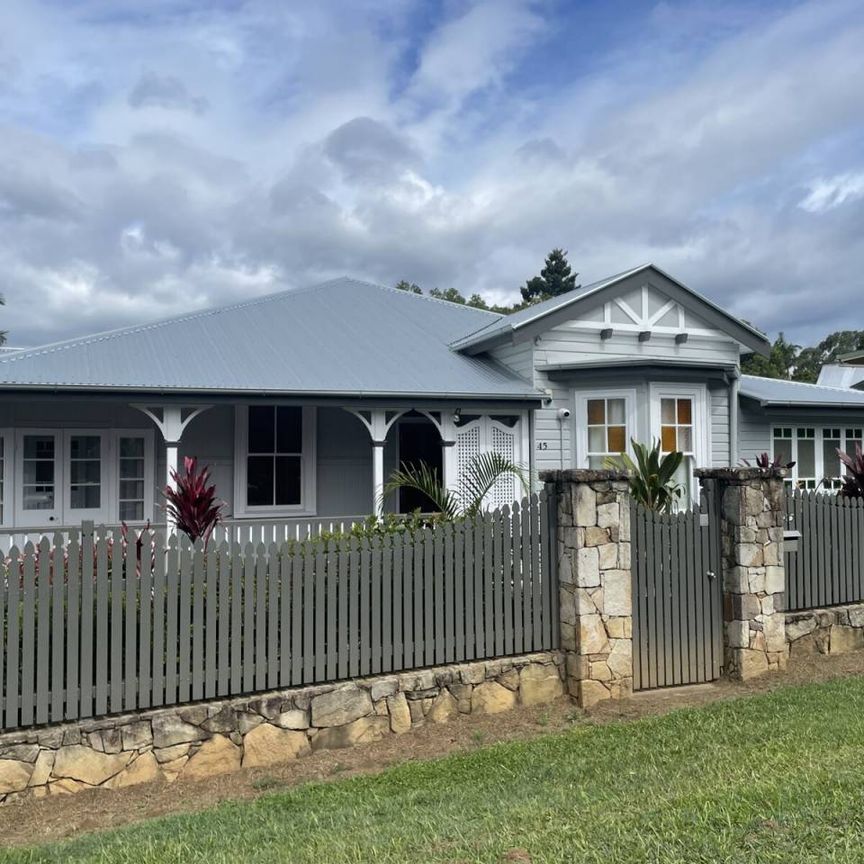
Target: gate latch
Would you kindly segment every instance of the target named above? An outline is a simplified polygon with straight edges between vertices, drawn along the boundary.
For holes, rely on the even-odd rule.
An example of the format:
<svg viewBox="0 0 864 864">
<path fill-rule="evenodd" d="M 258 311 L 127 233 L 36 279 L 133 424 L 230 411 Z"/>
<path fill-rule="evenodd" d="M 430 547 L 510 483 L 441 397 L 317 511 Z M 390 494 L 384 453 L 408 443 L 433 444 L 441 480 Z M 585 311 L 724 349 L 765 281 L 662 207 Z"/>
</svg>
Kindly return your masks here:
<svg viewBox="0 0 864 864">
<path fill-rule="evenodd" d="M 716 574 L 714 570 L 709 570 L 705 573 L 709 580 L 712 580 L 716 578 Z"/>
</svg>

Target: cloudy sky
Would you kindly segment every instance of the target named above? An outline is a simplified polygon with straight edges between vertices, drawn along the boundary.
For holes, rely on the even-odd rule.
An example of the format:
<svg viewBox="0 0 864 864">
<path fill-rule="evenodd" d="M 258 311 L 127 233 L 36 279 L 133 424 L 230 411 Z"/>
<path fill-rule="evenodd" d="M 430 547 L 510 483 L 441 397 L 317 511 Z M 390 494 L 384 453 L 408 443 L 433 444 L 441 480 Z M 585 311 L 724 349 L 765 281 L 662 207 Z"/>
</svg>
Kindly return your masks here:
<svg viewBox="0 0 864 864">
<path fill-rule="evenodd" d="M 519 284 L 536 273 L 551 246 L 564 246 L 584 283 L 650 260 L 759 326 L 807 343 L 834 329 L 864 325 L 864 1 L 844 0 L 801 3 L 520 0 L 318 0 L 312 2 L 201 0 L 4 0 L 0 5 L 0 290 L 8 301 L 0 320 L 12 344 L 29 345 L 167 316 L 346 274 L 390 284 L 402 278 L 502 301 L 515 299 Z"/>
</svg>

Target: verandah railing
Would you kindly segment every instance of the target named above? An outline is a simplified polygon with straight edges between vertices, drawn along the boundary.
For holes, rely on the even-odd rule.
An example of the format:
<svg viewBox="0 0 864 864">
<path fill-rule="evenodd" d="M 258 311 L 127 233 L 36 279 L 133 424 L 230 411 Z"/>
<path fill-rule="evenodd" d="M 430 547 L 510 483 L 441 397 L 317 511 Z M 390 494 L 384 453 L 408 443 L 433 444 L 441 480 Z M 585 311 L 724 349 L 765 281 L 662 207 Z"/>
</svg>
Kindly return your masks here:
<svg viewBox="0 0 864 864">
<path fill-rule="evenodd" d="M 90 532 L 11 550 L 0 585 L 0 728 L 11 728 L 462 661 L 548 649 L 557 644 L 557 587 L 551 562 L 555 539 L 546 496 L 543 492 L 518 505 L 458 522 L 391 534 L 278 544 L 196 543 L 158 531 L 145 534 L 140 555 L 124 545 L 119 531 L 96 539 Z"/>
<path fill-rule="evenodd" d="M 864 601 L 864 501 L 810 490 L 789 490 L 786 494 L 787 529 L 800 532 L 800 539 L 795 550 L 785 552 L 785 561 L 787 596 L 786 602 L 789 612 Z"/>
</svg>

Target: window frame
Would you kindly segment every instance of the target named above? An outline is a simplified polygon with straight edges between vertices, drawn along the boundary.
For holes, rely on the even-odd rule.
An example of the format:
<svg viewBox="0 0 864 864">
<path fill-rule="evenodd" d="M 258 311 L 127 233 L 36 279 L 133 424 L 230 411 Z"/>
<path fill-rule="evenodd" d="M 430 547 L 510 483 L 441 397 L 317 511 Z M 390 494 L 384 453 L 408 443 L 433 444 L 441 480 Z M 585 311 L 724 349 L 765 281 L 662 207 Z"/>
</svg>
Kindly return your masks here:
<svg viewBox="0 0 864 864">
<path fill-rule="evenodd" d="M 109 502 L 112 515 L 111 520 L 120 523 L 120 438 L 144 438 L 144 451 L 144 517 L 140 520 L 124 520 L 128 525 L 143 526 L 149 521 L 162 521 L 155 518 L 155 498 L 156 478 L 154 430 L 137 428 L 133 429 L 112 429 L 110 439 L 110 464 L 111 476 Z"/>
<path fill-rule="evenodd" d="M 283 401 L 268 401 L 237 405 L 235 411 L 234 493 L 234 515 L 239 518 L 259 517 L 300 517 L 317 515 L 317 479 L 316 434 L 317 412 L 314 407 Z M 302 412 L 302 449 L 300 462 L 301 474 L 301 502 L 297 505 L 281 505 L 251 506 L 247 504 L 247 474 L 249 408 L 258 406 L 275 407 L 299 407 Z"/>
<path fill-rule="evenodd" d="M 786 479 L 786 483 L 794 488 L 813 490 L 828 493 L 836 493 L 841 485 L 838 478 L 843 476 L 843 472 L 830 478 L 825 469 L 824 449 L 827 432 L 839 431 L 842 451 L 849 453 L 849 441 L 864 441 L 864 423 L 856 424 L 847 422 L 841 423 L 772 423 L 770 429 L 770 454 L 773 459 L 776 452 L 775 440 L 791 441 L 791 459 L 795 464 Z M 798 440 L 814 440 L 814 476 L 801 478 L 799 473 L 800 463 L 798 448 Z M 814 438 L 802 439 L 798 432 L 803 429 L 814 429 Z M 790 436 L 778 436 L 778 431 L 789 430 Z M 860 432 L 862 436 L 850 435 L 850 432 Z M 838 440 L 833 434 L 828 440 Z M 837 466 L 840 470 L 840 461 L 838 457 Z"/>
<path fill-rule="evenodd" d="M 631 439 L 637 437 L 637 392 L 635 388 L 600 388 L 580 390 L 575 393 L 574 414 L 576 421 L 573 425 L 575 434 L 574 449 L 576 456 L 574 463 L 582 468 L 589 468 L 588 427 L 588 401 L 599 399 L 625 399 L 625 430 L 626 454 L 633 456 Z"/>
<path fill-rule="evenodd" d="M 61 434 L 62 488 L 60 523 L 73 525 L 85 520 L 99 522 L 106 521 L 106 513 L 117 512 L 111 505 L 110 496 L 111 444 L 111 430 L 86 428 L 81 429 L 64 429 Z M 99 457 L 100 475 L 99 487 L 100 493 L 100 506 L 96 508 L 73 508 L 71 500 L 72 496 L 71 483 L 72 475 L 71 466 L 72 462 L 71 441 L 72 437 L 97 437 L 100 443 L 100 453 Z"/>
</svg>

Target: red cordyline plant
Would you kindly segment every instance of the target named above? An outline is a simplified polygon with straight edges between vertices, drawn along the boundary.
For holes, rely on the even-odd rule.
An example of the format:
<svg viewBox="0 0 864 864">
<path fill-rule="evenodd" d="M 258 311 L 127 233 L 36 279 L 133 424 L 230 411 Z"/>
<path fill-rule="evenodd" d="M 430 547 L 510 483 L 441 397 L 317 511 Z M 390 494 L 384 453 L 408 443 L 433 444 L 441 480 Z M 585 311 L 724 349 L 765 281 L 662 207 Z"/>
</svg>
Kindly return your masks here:
<svg viewBox="0 0 864 864">
<path fill-rule="evenodd" d="M 767 452 L 763 452 L 756 457 L 754 466 L 748 459 L 743 459 L 742 463 L 748 467 L 755 467 L 765 471 L 776 469 L 783 469 L 790 470 L 797 464 L 793 461 L 785 462 L 778 456 L 771 457 Z"/>
<path fill-rule="evenodd" d="M 839 495 L 852 498 L 864 498 L 864 452 L 859 442 L 856 446 L 855 456 L 851 456 L 841 450 L 837 450 L 838 456 L 847 469 L 845 476 L 841 478 L 842 484 Z"/>
<path fill-rule="evenodd" d="M 210 470 L 205 466 L 199 472 L 196 458 L 184 457 L 184 472 L 172 471 L 171 477 L 176 485 L 176 490 L 167 485 L 164 492 L 167 501 L 165 508 L 169 519 L 194 542 L 200 538 L 207 542 L 221 518 L 221 513 L 224 503 L 216 498 L 216 486 L 210 483 Z"/>
</svg>

